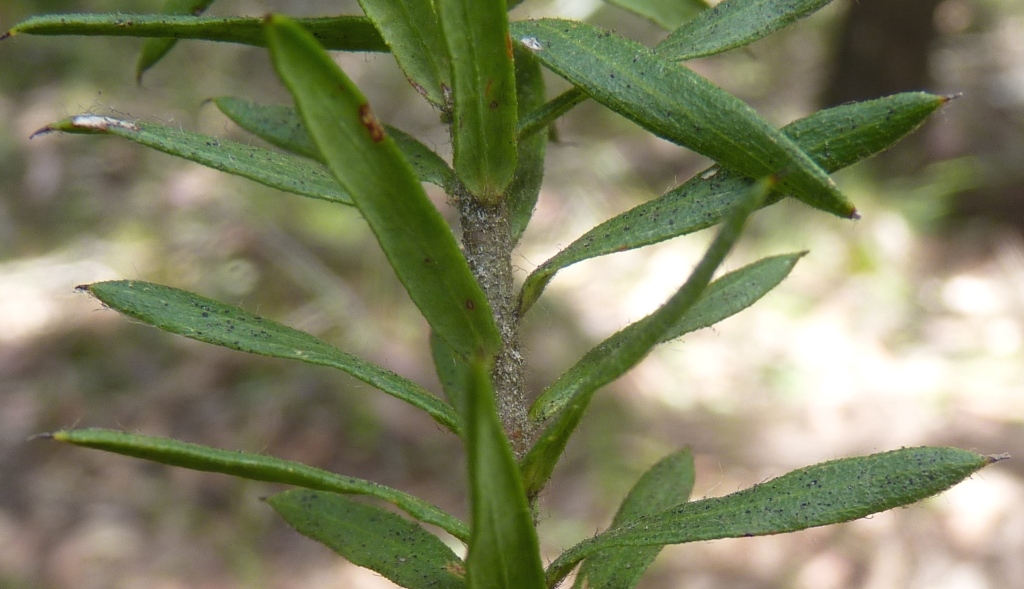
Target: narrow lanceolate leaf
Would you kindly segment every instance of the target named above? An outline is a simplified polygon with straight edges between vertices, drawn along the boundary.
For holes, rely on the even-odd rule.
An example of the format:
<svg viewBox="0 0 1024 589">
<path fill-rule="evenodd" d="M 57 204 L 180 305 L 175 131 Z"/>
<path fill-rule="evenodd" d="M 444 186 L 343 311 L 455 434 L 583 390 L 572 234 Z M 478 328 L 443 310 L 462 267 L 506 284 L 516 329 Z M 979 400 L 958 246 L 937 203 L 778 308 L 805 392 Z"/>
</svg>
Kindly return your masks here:
<svg viewBox="0 0 1024 589">
<path fill-rule="evenodd" d="M 655 134 L 707 156 L 749 177 L 780 176 L 780 188 L 810 205 L 842 217 L 856 217 L 856 211 L 824 171 L 792 141 L 761 118 L 752 108 L 687 68 L 660 58 L 644 46 L 594 26 L 572 21 L 546 19 L 516 22 L 513 29 L 518 40 L 533 51 L 545 66 L 584 90 L 598 102 L 630 119 Z"/>
<path fill-rule="evenodd" d="M 711 283 L 692 307 L 664 330 L 657 343 L 664 343 L 688 333 L 713 325 L 745 309 L 764 296 L 787 276 L 804 252 L 766 258 L 725 275 Z M 620 353 L 620 349 L 632 335 L 630 331 L 623 329 L 591 350 L 579 361 L 542 392 L 530 409 L 530 417 L 535 420 L 546 420 L 561 410 L 577 395 L 586 394 L 585 390 L 591 385 L 592 374 L 603 364 Z"/>
<path fill-rule="evenodd" d="M 703 257 L 681 288 L 657 311 L 612 336 L 617 345 L 607 350 L 602 362 L 590 366 L 586 373 L 579 375 L 574 395 L 563 404 L 563 408 L 549 422 L 535 444 L 524 458 L 521 467 L 528 496 L 535 497 L 547 482 L 572 433 L 579 423 L 595 391 L 616 379 L 641 361 L 651 349 L 672 332 L 676 324 L 698 301 L 710 282 L 714 273 L 738 238 L 747 217 L 760 206 L 760 202 L 771 187 L 774 179 L 769 178 L 756 184 L 730 215 Z"/>
<path fill-rule="evenodd" d="M 445 89 L 451 88 L 450 67 L 438 17 L 432 0 L 358 0 L 365 14 L 375 25 L 388 45 L 398 64 L 416 90 L 439 108 L 446 108 Z"/>
<path fill-rule="evenodd" d="M 148 39 L 144 41 L 136 65 L 136 79 L 140 82 L 144 73 L 162 59 L 173 47 L 177 43 L 177 39 L 169 38 L 161 38 L 157 39 Z M 213 0 L 165 0 L 161 13 L 168 15 L 184 15 L 199 16 L 212 4 Z"/>
<path fill-rule="evenodd" d="M 361 479 L 340 475 L 300 463 L 258 454 L 224 450 L 165 438 L 141 435 L 112 430 L 90 428 L 58 431 L 44 436 L 58 441 L 194 470 L 221 473 L 257 481 L 287 484 L 309 489 L 339 493 L 371 496 L 394 505 L 420 521 L 438 526 L 459 539 L 468 540 L 468 528 L 463 522 L 428 502 L 399 490 Z"/>
<path fill-rule="evenodd" d="M 714 166 L 657 199 L 642 204 L 592 229 L 540 266 L 524 281 L 520 298 L 520 314 L 525 314 L 559 270 L 586 259 L 641 247 L 690 233 L 717 224 L 750 187 L 751 181 L 740 174 Z M 822 110 L 785 127 L 781 130 L 826 171 L 833 172 L 886 149 L 922 124 L 930 114 L 947 102 L 949 98 L 918 92 L 914 92 Z M 776 194 L 768 196 L 766 204 L 777 202 L 782 195 Z"/>
<path fill-rule="evenodd" d="M 318 149 L 307 131 L 301 118 L 293 107 L 284 105 L 265 105 L 234 97 L 217 97 L 212 101 L 222 113 L 243 129 L 271 144 L 287 151 L 318 161 L 324 161 Z"/>
<path fill-rule="evenodd" d="M 517 147 L 518 157 L 516 169 L 513 180 L 508 189 L 510 216 L 509 224 L 513 245 L 519 241 L 531 218 L 537 202 L 543 178 L 545 154 L 548 140 L 546 134 L 538 133 L 520 139 Z M 539 108 L 545 103 L 545 88 L 541 66 L 529 51 L 516 44 L 514 48 L 517 96 L 517 107 L 520 116 Z"/>
<path fill-rule="evenodd" d="M 412 299 L 433 329 L 464 357 L 496 351 L 500 341 L 486 298 L 473 276 L 448 225 L 429 199 L 405 158 L 377 120 L 365 97 L 306 31 L 285 17 L 271 16 L 266 25 L 274 66 L 295 99 L 296 106 L 320 153 L 339 182 L 350 194 L 374 233 L 390 263 Z"/>
<path fill-rule="evenodd" d="M 467 409 L 468 388 L 471 382 L 469 362 L 457 353 L 441 338 L 437 334 L 432 332 L 430 338 L 430 347 L 436 372 L 446 398 L 460 415 L 464 415 Z"/>
<path fill-rule="evenodd" d="M 222 97 L 212 100 L 222 112 L 243 129 L 280 148 L 322 162 L 322 157 L 295 109 L 289 106 L 277 105 L 262 105 L 232 97 Z M 394 140 L 399 149 L 412 166 L 419 180 L 447 188 L 453 183 L 454 173 L 443 158 L 415 138 L 394 127 L 384 125 L 385 132 Z"/>
<path fill-rule="evenodd" d="M 734 271 L 728 273 L 711 283 L 694 306 L 669 330 L 665 333 L 662 342 L 667 342 L 688 333 L 711 326 L 748 308 L 781 283 L 790 273 L 796 264 L 807 252 L 801 252 L 765 258 Z"/>
<path fill-rule="evenodd" d="M 607 0 L 611 3 L 645 18 L 667 30 L 672 30 L 691 20 L 709 7 L 705 0 Z"/>
<path fill-rule="evenodd" d="M 370 569 L 399 585 L 411 589 L 460 589 L 465 586 L 463 563 L 444 542 L 418 525 L 382 508 L 360 503 L 338 494 L 308 490 L 292 490 L 272 496 L 267 501 L 291 526 L 301 533 L 325 545 L 354 564 Z"/>
<path fill-rule="evenodd" d="M 36 132 L 33 137 L 52 131 L 86 134 L 103 134 L 121 137 L 168 154 L 195 162 L 208 167 L 255 181 L 261 184 L 287 192 L 346 205 L 354 205 L 350 196 L 323 166 L 302 158 L 270 150 L 165 126 L 95 115 L 79 115 L 52 124 Z"/>
<path fill-rule="evenodd" d="M 473 589 L 543 589 L 544 576 L 536 533 L 520 475 L 509 443 L 503 431 L 496 411 L 488 366 L 476 359 L 471 365 L 465 421 L 472 518 L 471 526 L 472 532 L 466 560 L 468 586 Z"/>
<path fill-rule="evenodd" d="M 1007 456 L 984 456 L 954 448 L 922 447 L 904 449 L 861 457 L 835 460 L 804 468 L 730 495 L 681 504 L 608 531 L 581 543 L 563 553 L 548 569 L 549 586 L 554 586 L 582 559 L 611 547 L 624 546 L 656 546 L 717 539 L 777 534 L 854 520 L 892 508 L 910 504 L 948 489 L 982 468 Z"/>
<path fill-rule="evenodd" d="M 612 522 L 611 529 L 627 525 L 638 518 L 658 512 L 688 501 L 695 479 L 693 456 L 687 448 L 665 457 L 650 469 L 638 480 L 621 505 Z M 661 550 L 662 546 L 615 547 L 599 553 L 585 560 L 574 584 L 574 589 L 633 589 Z"/>
<path fill-rule="evenodd" d="M 773 33 L 813 13 L 833 0 L 725 0 L 676 29 L 656 47 L 656 52 L 665 59 L 686 60 L 711 55 L 749 44 Z"/>
<path fill-rule="evenodd" d="M 448 405 L 418 385 L 383 368 L 346 353 L 311 335 L 266 319 L 237 307 L 224 304 L 180 289 L 139 281 L 109 281 L 78 287 L 93 295 L 107 306 L 157 328 L 193 339 L 237 350 L 266 356 L 296 360 L 339 369 L 364 382 L 428 412 L 437 422 L 456 433 L 461 432 L 461 419 Z"/>
<path fill-rule="evenodd" d="M 230 17 L 226 18 L 158 15 L 130 15 L 116 13 L 112 14 L 61 14 L 32 17 L 16 25 L 7 32 L 5 36 L 24 34 L 58 36 L 113 36 L 207 40 L 258 46 L 266 46 L 266 41 L 261 18 Z M 385 52 L 389 49 L 371 22 L 363 16 L 339 16 L 295 19 L 297 23 L 312 34 L 327 50 L 373 52 Z"/>
<path fill-rule="evenodd" d="M 496 202 L 512 180 L 516 165 L 516 127 L 517 115 L 516 92 L 512 45 L 509 35 L 505 0 L 436 0 L 436 4 L 451 64 L 453 120 L 452 126 L 454 167 L 463 184 L 476 198 L 489 203 Z"/>
<path fill-rule="evenodd" d="M 564 92 L 530 112 L 523 113 L 519 120 L 518 133 L 521 141 L 548 128 L 557 119 L 577 105 L 583 102 L 588 98 L 587 94 L 578 88 L 574 88 Z"/>
</svg>

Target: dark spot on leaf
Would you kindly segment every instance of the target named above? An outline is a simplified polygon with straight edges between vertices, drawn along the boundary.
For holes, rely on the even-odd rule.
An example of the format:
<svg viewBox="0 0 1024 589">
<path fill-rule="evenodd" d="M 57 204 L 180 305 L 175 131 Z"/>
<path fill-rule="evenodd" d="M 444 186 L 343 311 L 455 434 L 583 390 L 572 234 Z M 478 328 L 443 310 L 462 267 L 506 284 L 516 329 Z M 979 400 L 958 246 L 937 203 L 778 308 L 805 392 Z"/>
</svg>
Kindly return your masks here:
<svg viewBox="0 0 1024 589">
<path fill-rule="evenodd" d="M 470 299 L 465 302 L 466 309 L 472 311 L 476 309 L 475 304 L 473 300 Z"/>
</svg>

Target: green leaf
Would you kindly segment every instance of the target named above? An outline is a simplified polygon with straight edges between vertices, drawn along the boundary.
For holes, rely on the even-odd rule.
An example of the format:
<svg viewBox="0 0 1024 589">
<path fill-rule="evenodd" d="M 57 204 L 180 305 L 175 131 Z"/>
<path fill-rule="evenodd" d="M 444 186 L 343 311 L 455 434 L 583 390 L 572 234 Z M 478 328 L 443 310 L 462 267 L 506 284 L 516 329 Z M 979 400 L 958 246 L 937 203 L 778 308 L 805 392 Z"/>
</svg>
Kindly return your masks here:
<svg viewBox="0 0 1024 589">
<path fill-rule="evenodd" d="M 517 38 L 538 57 L 545 66 L 584 90 L 595 100 L 659 136 L 694 150 L 752 178 L 779 174 L 781 189 L 812 206 L 843 217 L 856 217 L 856 211 L 824 171 L 793 142 L 757 115 L 752 108 L 685 67 L 659 58 L 644 46 L 596 27 L 573 21 L 545 19 L 514 23 L 513 29 Z"/>
<path fill-rule="evenodd" d="M 279 105 L 262 105 L 233 97 L 221 97 L 213 100 L 220 110 L 243 129 L 280 148 L 319 161 L 323 160 L 294 107 Z M 412 166 L 419 180 L 447 188 L 454 181 L 454 172 L 440 156 L 415 138 L 394 127 L 384 125 L 385 132 L 394 140 L 399 149 Z"/>
<path fill-rule="evenodd" d="M 575 393 L 552 419 L 523 460 L 521 467 L 528 497 L 535 497 L 547 482 L 572 433 L 579 423 L 595 391 L 616 379 L 641 361 L 651 349 L 672 332 L 677 322 L 695 305 L 710 282 L 714 273 L 738 238 L 747 217 L 760 206 L 760 202 L 774 183 L 773 177 L 759 182 L 749 190 L 747 196 L 737 205 L 692 273 L 680 289 L 658 310 L 639 321 L 630 325 L 609 339 L 616 344 L 603 351 L 603 362 L 590 364 L 589 370 L 575 380 Z"/>
<path fill-rule="evenodd" d="M 538 199 L 543 179 L 547 137 L 543 134 L 536 134 L 520 139 L 517 146 L 518 156 L 516 169 L 513 180 L 508 189 L 510 214 L 510 231 L 513 245 L 519 241 L 531 218 Z M 516 44 L 514 48 L 516 77 L 517 107 L 520 116 L 539 108 L 545 103 L 545 88 L 541 66 L 529 51 Z"/>
<path fill-rule="evenodd" d="M 640 478 L 624 500 L 612 522 L 611 529 L 623 526 L 640 517 L 652 514 L 688 501 L 695 479 L 693 457 L 688 448 L 666 456 Z M 574 589 L 632 589 L 662 549 L 661 545 L 650 547 L 623 547 L 606 550 L 585 560 L 574 584 Z"/>
<path fill-rule="evenodd" d="M 52 124 L 36 132 L 32 137 L 55 131 L 84 134 L 103 134 L 117 136 L 177 157 L 183 158 L 217 170 L 246 178 L 267 186 L 288 192 L 345 205 L 354 205 L 353 200 L 324 167 L 304 159 L 270 150 L 169 127 L 96 115 L 78 115 Z"/>
<path fill-rule="evenodd" d="M 667 59 L 678 60 L 687 60 L 719 53 L 751 43 L 769 35 L 813 13 L 833 0 L 725 0 L 676 29 L 656 47 L 657 54 Z"/>
<path fill-rule="evenodd" d="M 657 199 L 642 204 L 592 229 L 544 263 L 527 277 L 521 290 L 519 313 L 524 315 L 559 270 L 586 259 L 641 247 L 690 233 L 717 224 L 749 188 L 751 181 L 740 174 L 714 166 Z M 781 130 L 826 171 L 834 172 L 884 150 L 917 127 L 949 98 L 913 91 L 871 101 L 845 105 L 817 112 L 785 127 Z M 765 202 L 771 204 L 781 199 L 781 194 L 773 194 Z"/>
<path fill-rule="evenodd" d="M 462 561 L 441 540 L 418 525 L 382 508 L 360 503 L 338 494 L 307 490 L 292 490 L 272 496 L 266 500 L 291 526 L 301 533 L 327 546 L 354 564 L 370 569 L 399 585 L 411 589 L 460 589 L 465 586 Z"/>
<path fill-rule="evenodd" d="M 468 586 L 473 589 L 543 589 L 544 575 L 540 557 L 538 540 L 518 469 L 509 443 L 503 431 L 496 411 L 488 367 L 479 359 L 471 363 L 466 416 L 468 468 L 472 512 L 471 537 L 466 560 Z"/>
<path fill-rule="evenodd" d="M 286 484 L 304 488 L 339 493 L 371 496 L 394 505 L 420 521 L 438 526 L 461 540 L 468 540 L 469 532 L 465 523 L 425 501 L 401 491 L 372 482 L 319 469 L 300 463 L 258 454 L 224 450 L 165 438 L 141 435 L 112 430 L 90 429 L 64 430 L 42 435 L 58 441 L 194 470 L 220 473 L 258 481 Z"/>
<path fill-rule="evenodd" d="M 554 587 L 581 560 L 608 548 L 623 546 L 656 546 L 717 539 L 777 534 L 854 520 L 895 507 L 911 504 L 952 487 L 983 467 L 1007 456 L 989 457 L 953 448 L 922 447 L 904 449 L 854 458 L 835 460 L 804 468 L 727 496 L 685 503 L 639 519 L 585 541 L 564 552 L 547 570 L 548 585 Z"/>
<path fill-rule="evenodd" d="M 259 355 L 296 360 L 339 369 L 364 382 L 429 413 L 434 420 L 455 433 L 461 432 L 461 418 L 448 405 L 418 385 L 385 369 L 346 353 L 311 335 L 266 319 L 237 307 L 227 305 L 180 289 L 139 281 L 109 281 L 78 287 L 89 292 L 104 304 L 126 315 L 163 330 L 196 340 Z"/>
<path fill-rule="evenodd" d="M 399 150 L 412 167 L 416 175 L 421 181 L 431 183 L 449 191 L 450 187 L 455 183 L 455 173 L 442 157 L 414 137 L 399 129 L 388 125 L 383 126 L 388 135 L 395 143 Z"/>
<path fill-rule="evenodd" d="M 835 171 L 849 166 L 889 148 L 906 135 L 921 126 L 927 118 L 939 108 L 949 102 L 951 97 L 919 92 L 907 92 L 872 100 L 847 104 L 824 110 L 794 122 L 783 128 L 783 132 L 799 144 L 826 170 Z"/>
<path fill-rule="evenodd" d="M 257 46 L 267 46 L 261 18 L 230 17 L 226 18 L 156 15 L 128 15 L 115 13 L 111 14 L 58 14 L 33 17 L 19 23 L 9 30 L 6 35 L 30 34 L 35 35 L 116 36 L 155 38 L 192 39 L 235 43 Z M 338 16 L 295 19 L 298 25 L 310 32 L 327 50 L 374 52 L 385 52 L 389 49 L 371 22 L 363 16 Z"/>
<path fill-rule="evenodd" d="M 645 18 L 667 30 L 672 30 L 689 21 L 708 8 L 709 6 L 705 0 L 607 0 L 611 3 Z"/>
<path fill-rule="evenodd" d="M 449 402 L 460 415 L 464 415 L 467 410 L 468 386 L 471 381 L 469 363 L 457 353 L 441 338 L 435 333 L 431 331 L 430 342 L 431 352 L 436 372 L 444 393 Z"/>
<path fill-rule="evenodd" d="M 512 44 L 509 35 L 505 0 L 435 0 L 452 68 L 452 79 L 454 168 L 462 182 L 472 195 L 486 203 L 498 202 L 511 181 L 516 168 L 516 128 L 517 106 Z"/>
<path fill-rule="evenodd" d="M 293 153 L 322 162 L 323 158 L 306 129 L 301 118 L 293 107 L 284 105 L 264 105 L 234 97 L 219 97 L 212 100 L 219 110 L 241 128 L 275 146 Z"/>
<path fill-rule="evenodd" d="M 693 306 L 664 330 L 657 343 L 664 343 L 688 333 L 713 325 L 745 309 L 764 296 L 786 277 L 804 253 L 797 253 L 766 258 L 725 275 L 711 283 Z M 627 329 L 612 336 L 591 350 L 579 361 L 542 392 L 530 409 L 530 417 L 535 420 L 544 421 L 560 411 L 577 395 L 584 395 L 591 384 L 592 374 L 604 364 L 619 354 L 619 350 L 632 335 Z"/>
<path fill-rule="evenodd" d="M 831 0 L 740 0 L 722 2 L 709 11 L 705 0 L 608 0 L 614 4 L 648 18 L 666 29 L 677 29 L 653 49 L 657 55 L 668 60 L 682 61 L 723 52 L 755 41 L 791 24 L 828 4 Z M 567 91 L 541 108 L 521 117 L 519 128 L 520 137 L 528 135 L 546 126 L 589 97 L 578 87 Z"/>
<path fill-rule="evenodd" d="M 557 119 L 576 106 L 589 98 L 581 89 L 575 87 L 566 91 L 532 111 L 522 114 L 519 121 L 518 132 L 521 141 L 547 128 Z"/>
<path fill-rule="evenodd" d="M 374 233 L 390 263 L 412 299 L 433 329 L 464 357 L 496 352 L 501 341 L 487 301 L 446 222 L 431 202 L 395 143 L 381 127 L 362 93 L 336 65 L 310 34 L 285 17 L 273 16 L 268 19 L 267 30 L 272 59 L 279 75 L 294 97 L 297 108 L 319 151 L 340 183 L 350 194 Z"/>
<path fill-rule="evenodd" d="M 147 39 L 143 44 L 136 65 L 136 79 L 139 84 L 144 73 L 162 59 L 173 47 L 177 43 L 177 39 L 169 38 Z M 199 16 L 212 4 L 213 0 L 165 0 L 161 13 L 168 15 L 184 15 Z"/>
<path fill-rule="evenodd" d="M 662 342 L 667 342 L 686 334 L 711 326 L 746 309 L 781 283 L 789 274 L 797 262 L 808 252 L 801 252 L 765 258 L 724 275 L 710 284 L 697 302 L 663 337 Z"/>
<path fill-rule="evenodd" d="M 442 109 L 446 107 L 445 92 L 451 88 L 451 70 L 437 13 L 432 0 L 359 0 L 360 5 L 367 16 L 377 27 L 399 65 L 414 88 L 432 103 Z"/>
</svg>

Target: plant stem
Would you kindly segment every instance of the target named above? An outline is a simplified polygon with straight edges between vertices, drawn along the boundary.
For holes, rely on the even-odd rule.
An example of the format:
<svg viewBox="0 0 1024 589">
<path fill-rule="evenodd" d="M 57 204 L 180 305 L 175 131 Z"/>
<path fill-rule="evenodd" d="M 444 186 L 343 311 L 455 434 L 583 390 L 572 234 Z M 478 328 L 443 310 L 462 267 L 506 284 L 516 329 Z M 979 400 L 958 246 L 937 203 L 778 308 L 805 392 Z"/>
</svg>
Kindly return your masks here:
<svg viewBox="0 0 1024 589">
<path fill-rule="evenodd" d="M 472 271 L 486 295 L 502 338 L 502 346 L 495 359 L 492 377 L 499 415 L 516 457 L 521 458 L 528 449 L 532 433 L 528 419 L 525 395 L 525 371 L 519 335 L 519 325 L 516 309 L 516 297 L 511 259 L 512 245 L 507 205 L 503 202 L 491 205 L 479 201 L 459 186 L 455 194 L 459 212 L 464 252 Z"/>
</svg>

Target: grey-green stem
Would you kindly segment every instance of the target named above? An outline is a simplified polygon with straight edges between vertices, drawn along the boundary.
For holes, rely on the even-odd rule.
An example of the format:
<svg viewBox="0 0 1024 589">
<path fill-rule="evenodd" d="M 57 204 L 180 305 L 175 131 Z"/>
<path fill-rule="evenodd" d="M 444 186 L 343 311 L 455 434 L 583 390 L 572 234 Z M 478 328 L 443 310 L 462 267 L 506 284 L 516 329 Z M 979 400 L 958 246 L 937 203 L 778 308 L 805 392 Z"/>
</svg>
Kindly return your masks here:
<svg viewBox="0 0 1024 589">
<path fill-rule="evenodd" d="M 463 246 L 470 268 L 481 286 L 489 302 L 502 338 L 502 346 L 495 360 L 492 376 L 498 410 L 504 430 L 508 436 L 517 459 L 527 452 L 532 435 L 527 412 L 525 393 L 525 373 L 519 333 L 519 323 L 516 308 L 516 293 L 511 260 L 512 244 L 507 206 L 502 202 L 492 205 L 481 203 L 460 187 L 454 195 L 459 211 Z"/>
</svg>

